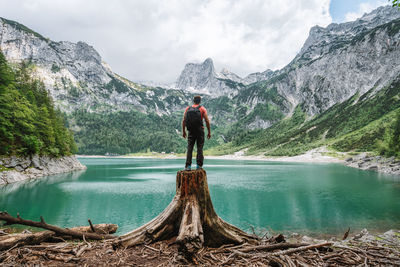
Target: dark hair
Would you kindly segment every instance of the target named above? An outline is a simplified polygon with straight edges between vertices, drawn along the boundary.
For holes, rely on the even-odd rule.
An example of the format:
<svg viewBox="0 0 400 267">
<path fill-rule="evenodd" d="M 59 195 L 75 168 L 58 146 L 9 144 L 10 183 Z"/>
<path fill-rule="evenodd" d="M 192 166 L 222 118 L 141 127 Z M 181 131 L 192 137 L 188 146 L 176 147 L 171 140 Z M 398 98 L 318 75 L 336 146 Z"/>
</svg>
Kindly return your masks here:
<svg viewBox="0 0 400 267">
<path fill-rule="evenodd" d="M 201 100 L 201 96 L 197 95 L 198 96 L 194 96 L 193 101 L 195 104 L 200 104 Z"/>
</svg>

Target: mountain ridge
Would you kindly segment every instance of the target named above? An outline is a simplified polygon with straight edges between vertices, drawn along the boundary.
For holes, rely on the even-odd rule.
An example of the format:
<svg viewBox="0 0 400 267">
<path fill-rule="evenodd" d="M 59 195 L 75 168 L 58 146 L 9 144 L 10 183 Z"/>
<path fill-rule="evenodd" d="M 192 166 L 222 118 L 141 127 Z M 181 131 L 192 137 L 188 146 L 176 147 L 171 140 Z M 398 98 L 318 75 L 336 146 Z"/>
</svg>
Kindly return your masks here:
<svg viewBox="0 0 400 267">
<path fill-rule="evenodd" d="M 138 117 L 137 123 L 152 123 L 145 118 L 157 114 L 163 121 L 165 114 L 173 119 L 173 123 L 164 125 L 166 131 L 174 132 L 176 136 L 168 138 L 175 141 L 177 147 L 183 146 L 179 138 L 181 114 L 183 108 L 189 104 L 194 94 L 203 95 L 203 103 L 209 111 L 217 139 L 212 145 L 216 145 L 231 141 L 238 132 L 270 128 L 285 118 L 293 116 L 299 106 L 308 118 L 312 118 L 347 100 L 356 94 L 363 95 L 370 91 L 372 96 L 396 79 L 400 70 L 400 13 L 397 9 L 387 6 L 378 9 L 353 22 L 341 24 L 330 24 L 326 28 L 314 27 L 310 30 L 310 35 L 297 56 L 285 67 L 277 71 L 267 70 L 250 74 L 243 78 L 225 69 L 217 73 L 210 57 L 200 64 L 187 63 L 176 83 L 175 88 L 166 88 L 135 83 L 113 72 L 93 47 L 83 42 L 54 42 L 38 34 L 21 24 L 7 24 L 2 18 L 0 26 L 0 48 L 5 51 L 6 57 L 31 62 L 32 73 L 43 80 L 58 106 L 70 115 L 71 126 L 81 138 L 85 138 L 79 131 L 90 125 L 85 123 L 85 117 L 93 124 L 97 120 L 102 120 L 100 116 L 91 116 L 90 113 L 107 114 L 115 112 L 124 112 L 125 116 L 109 115 L 107 119 L 129 118 L 128 113 Z M 75 124 L 75 116 L 79 116 L 79 123 Z M 145 117 L 135 112 L 143 113 Z M 157 149 L 150 145 L 151 149 Z"/>
<path fill-rule="evenodd" d="M 70 113 L 78 108 L 82 108 L 96 112 L 104 112 L 135 109 L 144 112 L 154 111 L 163 114 L 167 114 L 185 100 L 181 97 L 174 97 L 174 92 L 161 92 L 155 87 L 149 87 L 132 82 L 114 73 L 108 64 L 103 61 L 100 55 L 92 46 L 80 41 L 76 43 L 65 41 L 55 42 L 48 39 L 19 23 L 1 18 L 0 23 L 0 47 L 9 62 L 16 63 L 27 61 L 32 64 L 32 75 L 42 80 L 56 103 L 63 111 Z M 154 103 L 160 103 L 168 96 L 171 100 L 170 110 L 156 108 Z M 187 96 L 183 92 L 181 96 Z"/>
<path fill-rule="evenodd" d="M 318 79 L 312 76 L 316 71 L 312 68 L 304 68 L 304 65 L 321 65 L 321 57 L 346 45 L 351 41 L 348 36 L 354 37 L 394 19 L 400 17 L 396 8 L 386 6 L 377 9 L 353 22 L 338 24 L 331 24 L 324 28 L 317 26 L 310 29 L 310 35 L 299 53 L 286 67 L 276 71 L 267 70 L 263 72 L 253 73 L 243 78 L 226 70 L 216 73 L 212 60 L 208 58 L 202 64 L 188 63 L 177 80 L 175 88 L 152 87 L 135 83 L 114 73 L 93 47 L 83 42 L 73 43 L 64 41 L 54 42 L 23 25 L 6 19 L 1 19 L 1 26 L 0 46 L 9 61 L 20 60 L 32 60 L 36 65 L 36 73 L 44 82 L 50 93 L 62 110 L 72 113 L 79 105 L 96 112 L 102 112 L 135 109 L 145 113 L 154 111 L 159 114 L 169 114 L 180 109 L 190 101 L 190 95 L 201 94 L 210 99 L 226 96 L 234 100 L 234 107 L 248 106 L 247 116 L 258 104 L 268 103 L 276 105 L 271 99 L 259 96 L 264 94 L 251 85 L 258 82 L 261 90 L 276 87 L 279 95 L 286 99 L 285 107 L 280 107 L 284 113 L 290 114 L 298 103 L 307 102 L 307 111 L 311 116 L 322 112 L 337 102 L 343 101 L 352 95 L 357 88 L 361 87 L 363 91 L 368 90 L 378 78 L 368 82 L 366 77 L 360 77 L 358 82 L 352 82 L 347 78 L 351 88 L 346 91 L 335 87 L 336 78 L 327 73 L 327 64 L 319 67 Z M 173 102 L 166 110 L 161 103 L 167 98 Z M 354 66 L 347 66 L 347 70 L 339 75 L 344 75 Z M 315 93 L 315 88 L 319 88 L 323 92 Z M 377 72 L 381 75 L 388 70 L 381 70 Z M 271 121 L 260 124 L 270 124 L 275 122 Z M 396 56 L 391 57 L 396 63 Z M 376 69 L 369 72 L 375 73 Z"/>
</svg>

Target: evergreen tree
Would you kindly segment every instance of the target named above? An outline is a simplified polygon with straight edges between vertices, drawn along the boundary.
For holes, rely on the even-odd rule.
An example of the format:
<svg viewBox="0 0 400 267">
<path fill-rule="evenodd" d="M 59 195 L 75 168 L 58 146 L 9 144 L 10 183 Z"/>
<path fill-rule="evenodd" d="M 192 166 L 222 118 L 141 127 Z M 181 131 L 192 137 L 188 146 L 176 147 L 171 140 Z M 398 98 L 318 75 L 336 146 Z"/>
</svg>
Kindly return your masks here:
<svg viewBox="0 0 400 267">
<path fill-rule="evenodd" d="M 9 67 L 4 56 L 0 50 L 0 155 L 10 155 L 15 154 L 20 155 L 45 154 L 55 156 L 61 156 L 76 153 L 77 149 L 71 132 L 66 128 L 64 115 L 58 110 L 54 110 L 54 104 L 43 83 L 37 80 L 32 79 L 29 71 L 31 63 L 27 62 L 23 62 L 15 72 Z"/>
<path fill-rule="evenodd" d="M 14 80 L 14 75 L 12 71 L 9 67 L 5 58 L 2 52 L 0 50 L 0 94 L 6 91 L 7 87 L 11 85 Z"/>
<path fill-rule="evenodd" d="M 13 125 L 11 121 L 12 117 L 12 96 L 10 87 L 14 86 L 12 83 L 14 79 L 13 73 L 7 64 L 6 60 L 4 56 L 0 50 L 0 154 L 7 154 L 11 147 L 11 145 L 14 141 L 13 130 Z"/>
<path fill-rule="evenodd" d="M 389 146 L 390 149 L 389 154 L 399 157 L 400 157 L 400 109 L 397 113 L 397 117 L 396 121 L 394 125 L 394 129 L 393 134 L 390 141 Z"/>
<path fill-rule="evenodd" d="M 3 87 L 3 91 L 0 95 L 0 154 L 3 155 L 8 154 L 11 149 L 11 146 L 14 142 L 13 128 L 12 117 L 12 109 L 13 107 L 12 96 L 7 87 Z"/>
</svg>

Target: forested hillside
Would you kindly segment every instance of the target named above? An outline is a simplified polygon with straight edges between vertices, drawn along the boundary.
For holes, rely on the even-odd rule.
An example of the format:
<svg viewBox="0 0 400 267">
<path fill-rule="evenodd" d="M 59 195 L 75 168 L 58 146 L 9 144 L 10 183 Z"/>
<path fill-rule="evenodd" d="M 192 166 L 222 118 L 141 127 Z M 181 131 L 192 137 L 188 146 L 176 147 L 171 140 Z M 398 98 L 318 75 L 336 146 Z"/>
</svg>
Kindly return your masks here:
<svg viewBox="0 0 400 267">
<path fill-rule="evenodd" d="M 47 91 L 42 83 L 32 78 L 29 73 L 30 63 L 23 63 L 12 69 L 8 64 L 2 52 L 0 50 L 0 155 L 27 155 L 36 154 L 56 156 L 61 156 L 76 153 L 77 149 L 71 132 L 66 128 L 64 116 L 60 111 L 55 109 L 51 99 Z"/>
<path fill-rule="evenodd" d="M 72 113 L 76 128 L 80 129 L 76 133 L 80 153 L 87 154 L 104 154 L 108 153 L 119 154 L 125 154 L 135 152 L 155 151 L 174 152 L 183 152 L 185 147 L 184 140 L 179 133 L 175 130 L 180 128 L 181 120 L 177 116 L 159 116 L 154 113 L 146 114 L 136 111 L 107 113 L 105 114 L 92 113 L 81 110 Z"/>
<path fill-rule="evenodd" d="M 70 121 L 72 122 L 71 127 L 76 130 L 75 135 L 79 149 L 79 153 L 96 155 L 109 153 L 116 154 L 125 154 L 139 152 L 146 152 L 153 151 L 171 153 L 171 152 L 180 153 L 185 152 L 186 146 L 186 140 L 182 138 L 181 126 L 183 111 L 174 113 L 170 115 L 164 115 L 160 116 L 155 113 L 146 114 L 136 111 L 102 113 L 102 114 L 88 112 L 83 110 L 79 110 L 71 114 Z M 212 139 L 206 142 L 205 147 L 207 149 L 224 142 L 218 135 L 218 130 L 213 126 L 213 133 L 216 133 Z"/>
</svg>

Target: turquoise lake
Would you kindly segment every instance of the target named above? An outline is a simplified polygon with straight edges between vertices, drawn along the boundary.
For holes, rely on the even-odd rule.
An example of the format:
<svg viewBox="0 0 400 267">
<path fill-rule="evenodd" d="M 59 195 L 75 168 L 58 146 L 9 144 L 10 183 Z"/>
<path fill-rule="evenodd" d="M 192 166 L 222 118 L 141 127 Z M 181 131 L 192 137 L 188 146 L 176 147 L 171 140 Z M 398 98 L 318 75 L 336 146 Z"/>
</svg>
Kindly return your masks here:
<svg viewBox="0 0 400 267">
<path fill-rule="evenodd" d="M 338 164 L 323 164 L 254 161 L 219 160 L 206 160 L 205 164 L 211 197 L 216 211 L 221 218 L 247 231 L 252 227 L 259 231 L 271 229 L 277 232 L 298 232 L 304 234 L 339 234 L 345 232 L 349 226 L 354 231 L 366 228 L 371 231 L 383 231 L 393 228 L 400 229 L 400 177 L 355 169 Z M 118 234 L 126 233 L 147 222 L 160 213 L 170 202 L 175 194 L 175 185 L 176 171 L 183 169 L 184 159 L 78 158 L 86 166 L 88 170 L 52 176 L 33 181 L 9 185 L 0 188 L 0 210 L 16 215 L 18 211 L 23 218 L 38 220 L 41 214 L 48 223 L 66 227 L 86 225 L 89 217 L 93 223 L 114 223 L 119 225 Z"/>
</svg>

